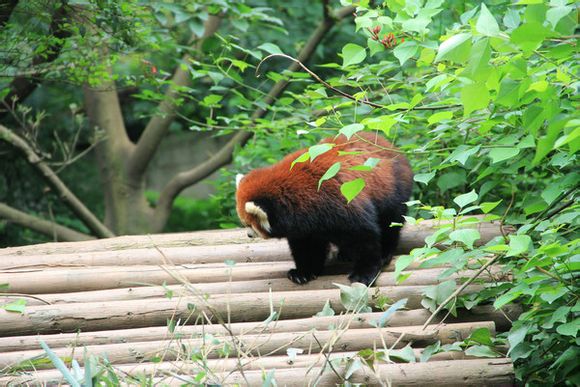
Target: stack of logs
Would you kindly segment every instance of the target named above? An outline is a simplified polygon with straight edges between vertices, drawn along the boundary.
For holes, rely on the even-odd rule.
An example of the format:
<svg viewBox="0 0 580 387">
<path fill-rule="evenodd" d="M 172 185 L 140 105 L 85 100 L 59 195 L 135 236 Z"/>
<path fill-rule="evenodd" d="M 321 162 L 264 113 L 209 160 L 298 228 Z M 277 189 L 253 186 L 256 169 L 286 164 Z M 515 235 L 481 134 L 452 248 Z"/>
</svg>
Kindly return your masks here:
<svg viewBox="0 0 580 387">
<path fill-rule="evenodd" d="M 0 308 L 0 385 L 63 383 L 62 375 L 46 358 L 46 353 L 40 346 L 41 340 L 68 364 L 75 358 L 81 366 L 90 355 L 103 357 L 120 376 L 148 374 L 152 381 L 173 384 L 194 383 L 260 385 L 265 378 L 272 377 L 280 385 L 334 385 L 348 380 L 353 383 L 407 385 L 512 385 L 514 368 L 508 358 L 473 358 L 462 352 L 439 353 L 426 362 L 420 362 L 421 348 L 433 343 L 448 344 L 464 340 L 477 328 L 486 328 L 492 333 L 509 329 L 510 320 L 519 314 L 516 306 L 496 312 L 491 306 L 479 306 L 456 317 L 439 315 L 423 330 L 423 325 L 432 314 L 420 305 L 425 287 L 439 283 L 444 268 L 421 269 L 417 264 L 408 268 L 411 277 L 397 285 L 393 273 L 394 263 L 386 267 L 368 294 L 373 298 L 379 293 L 394 301 L 407 298 L 406 309 L 395 312 L 385 328 L 374 327 L 371 322 L 380 318 L 381 312 L 353 314 L 344 309 L 337 284 L 348 284 L 342 262 L 329 269 L 329 274 L 305 285 L 294 285 L 285 276 L 293 264 L 285 240 L 248 240 L 243 229 L 143 236 L 127 236 L 95 241 L 47 244 L 0 249 L 0 283 L 10 286 L 0 296 L 0 305 L 26 299 L 24 314 Z M 397 360 L 375 362 L 372 369 L 367 366 L 352 367 L 358 351 L 368 349 L 376 351 L 406 347 L 410 342 L 417 359 L 415 363 L 392 363 Z M 425 222 L 404 227 L 399 253 L 422 246 L 435 225 Z M 501 233 L 499 224 L 479 223 L 482 244 Z M 504 280 L 500 268 L 492 266 L 481 278 L 485 281 Z M 315 316 L 328 303 L 335 312 L 334 316 Z M 475 272 L 465 270 L 454 277 L 458 284 Z M 482 284 L 466 286 L 464 293 L 478 292 Z"/>
</svg>

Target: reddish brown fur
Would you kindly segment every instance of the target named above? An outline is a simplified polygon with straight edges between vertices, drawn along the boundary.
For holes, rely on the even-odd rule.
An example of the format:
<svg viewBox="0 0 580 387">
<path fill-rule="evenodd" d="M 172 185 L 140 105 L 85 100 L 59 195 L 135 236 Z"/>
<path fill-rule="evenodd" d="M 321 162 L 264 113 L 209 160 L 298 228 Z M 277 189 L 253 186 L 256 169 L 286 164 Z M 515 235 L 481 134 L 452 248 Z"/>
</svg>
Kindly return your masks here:
<svg viewBox="0 0 580 387">
<path fill-rule="evenodd" d="M 335 206 L 343 207 L 355 212 L 360 203 L 392 194 L 397 184 L 412 186 L 412 172 L 407 160 L 391 143 L 379 136 L 371 133 L 361 133 L 348 140 L 342 135 L 335 139 L 330 137 L 320 142 L 337 144 L 334 148 L 318 157 L 312 162 L 296 163 L 291 170 L 291 163 L 307 150 L 300 150 L 288 155 L 279 162 L 269 167 L 253 170 L 241 180 L 236 194 L 238 214 L 242 222 L 256 230 L 264 237 L 269 236 L 253 215 L 246 212 L 244 207 L 246 202 L 252 201 L 258 196 L 272 196 L 291 203 L 291 207 L 300 212 L 307 212 L 323 200 L 332 201 Z M 366 185 L 363 191 L 347 206 L 346 200 L 340 192 L 340 186 L 344 183 L 360 177 L 365 180 Z M 323 183 L 319 192 L 317 189 L 319 180 L 328 169 L 337 161 L 341 162 L 341 169 L 335 177 Z M 347 169 L 353 166 L 362 165 L 370 157 L 382 159 L 371 171 L 352 171 Z M 394 181 L 393 160 L 397 159 L 402 168 L 397 179 L 404 181 Z M 339 156 L 338 151 L 362 151 L 360 155 L 347 155 Z"/>
</svg>

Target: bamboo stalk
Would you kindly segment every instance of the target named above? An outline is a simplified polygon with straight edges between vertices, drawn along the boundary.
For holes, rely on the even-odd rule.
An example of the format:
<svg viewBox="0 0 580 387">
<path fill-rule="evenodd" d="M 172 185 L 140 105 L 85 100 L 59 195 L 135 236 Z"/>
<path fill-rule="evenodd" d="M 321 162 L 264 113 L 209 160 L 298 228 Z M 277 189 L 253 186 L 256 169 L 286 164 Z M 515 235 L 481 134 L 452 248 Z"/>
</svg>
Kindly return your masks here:
<svg viewBox="0 0 580 387">
<path fill-rule="evenodd" d="M 0 337 L 0 352 L 18 351 L 36 349 L 40 347 L 39 340 L 43 341 L 51 348 L 70 346 L 79 346 L 163 340 L 178 335 L 182 337 L 190 337 L 204 333 L 217 334 L 223 334 L 228 331 L 221 324 L 206 324 L 202 321 L 195 325 L 177 325 L 172 334 L 166 326 L 162 326 L 101 331 L 22 336 Z M 338 326 L 344 324 L 348 321 L 350 329 L 371 328 L 369 321 L 378 320 L 383 312 L 339 315 L 322 317 L 312 317 L 289 320 L 277 320 L 267 324 L 260 322 L 243 322 L 226 324 L 231 334 L 240 335 L 256 333 L 273 333 L 297 331 L 306 331 L 310 329 L 325 330 L 331 325 Z M 463 311 L 457 317 L 449 316 L 444 320 L 449 323 L 454 323 L 476 321 L 493 321 L 498 331 L 506 331 L 510 326 L 510 320 L 516 319 L 521 312 L 521 308 L 514 304 L 510 304 L 501 311 L 497 311 L 490 305 L 474 307 L 469 311 Z M 387 325 L 391 327 L 422 325 L 432 314 L 426 309 L 413 309 L 404 311 L 399 311 L 393 314 Z M 437 318 L 434 323 L 440 322 L 441 318 Z"/>
<path fill-rule="evenodd" d="M 260 243 L 261 239 L 249 239 L 246 235 L 246 229 L 231 229 L 227 230 L 219 230 L 201 231 L 186 233 L 143 235 L 117 237 L 93 241 L 49 243 L 27 246 L 23 246 L 0 249 L 0 256 L 11 256 L 22 257 L 32 255 L 42 255 L 79 253 L 105 251 L 110 251 L 134 249 L 148 249 L 155 246 L 160 247 L 185 247 L 214 245 Z M 438 223 L 434 221 L 426 220 L 417 225 L 407 225 L 403 228 L 399 245 L 399 251 L 408 252 L 413 248 L 423 246 L 425 237 L 433 233 L 438 226 L 447 222 Z M 501 225 L 497 223 L 483 222 L 469 226 L 478 229 L 481 235 L 480 243 L 485 243 L 494 237 L 502 234 Z M 504 226 L 504 233 L 511 230 Z M 482 218 L 477 216 L 473 218 Z"/>
<path fill-rule="evenodd" d="M 188 361 L 179 361 L 152 363 L 125 364 L 113 365 L 114 370 L 119 374 L 135 376 L 140 375 L 152 377 L 175 374 L 195 375 L 200 372 L 205 372 L 209 369 L 216 374 L 228 372 L 241 368 L 245 371 L 259 370 L 307 368 L 311 366 L 320 367 L 329 359 L 333 361 L 340 359 L 344 361 L 357 358 L 357 352 L 351 351 L 347 352 L 331 352 L 327 357 L 321 354 L 297 354 L 295 358 L 291 358 L 287 355 L 283 356 L 252 357 L 234 358 L 206 359 L 202 362 Z M 61 372 L 57 370 L 36 370 L 31 372 L 22 372 L 16 375 L 0 377 L 0 385 L 48 384 L 61 384 L 66 382 L 63 377 Z M 460 351 L 453 351 L 436 354 L 430 357 L 428 361 L 439 361 L 469 359 L 473 358 Z M 413 349 L 417 362 L 424 349 Z M 397 363 L 398 359 L 394 357 L 390 359 Z M 84 368 L 80 369 L 84 373 Z"/>
<path fill-rule="evenodd" d="M 365 385 L 428 386 L 462 387 L 467 386 L 514 386 L 514 370 L 510 359 L 475 359 L 473 360 L 461 360 L 403 364 L 378 364 L 374 372 L 365 367 L 354 372 L 348 380 L 352 384 L 359 383 Z M 294 386 L 314 385 L 319 386 L 336 386 L 344 383 L 342 376 L 346 374 L 347 366 L 341 366 L 336 369 L 338 375 L 329 369 L 324 370 L 320 368 L 282 369 L 274 372 L 277 385 Z M 261 385 L 263 378 L 262 371 L 248 371 L 243 374 L 237 373 L 223 375 L 215 380 L 210 380 L 209 383 L 214 383 L 248 385 Z M 184 382 L 174 376 L 165 378 L 153 379 L 154 383 L 164 382 L 172 385 Z"/>
<path fill-rule="evenodd" d="M 106 356 L 110 363 L 135 363 L 160 358 L 165 361 L 189 359 L 192 353 L 200 353 L 203 357 L 214 358 L 221 357 L 226 350 L 230 356 L 265 356 L 286 353 L 287 348 L 299 348 L 308 353 L 319 353 L 323 346 L 329 345 L 331 349 L 341 351 L 357 351 L 367 348 L 401 348 L 411 342 L 420 347 L 439 341 L 443 344 L 448 344 L 466 339 L 475 329 L 486 328 L 495 333 L 494 322 L 477 322 L 475 323 L 465 323 L 434 325 L 423 331 L 417 326 L 406 327 L 368 328 L 342 330 L 304 331 L 228 336 L 204 335 L 200 338 L 154 341 L 86 346 L 81 350 L 77 348 L 51 348 L 60 358 L 75 359 L 82 365 L 85 357 L 85 350 L 87 355 Z M 32 359 L 36 359 L 47 356 L 43 349 L 38 350 L 19 351 L 0 353 L 0 368 L 18 365 L 25 366 Z M 36 367 L 42 367 L 38 362 L 34 362 Z M 49 362 L 44 368 L 53 366 Z"/>
<path fill-rule="evenodd" d="M 143 299 L 164 297 L 171 292 L 174 297 L 185 296 L 192 293 L 183 285 L 169 285 L 165 286 L 139 286 L 135 287 L 61 293 L 36 294 L 37 299 L 27 299 L 27 305 L 31 306 L 48 304 L 76 303 Z M 278 291 L 335 289 L 337 283 L 348 285 L 349 282 L 345 274 L 337 275 L 321 276 L 316 280 L 304 285 L 298 285 L 285 278 L 263 279 L 244 281 L 191 284 L 208 294 L 238 293 Z M 410 271 L 411 275 L 401 285 L 397 285 L 396 277 L 390 272 L 384 272 L 377 279 L 374 286 L 423 286 L 437 284 L 443 281 L 454 280 L 459 284 L 463 278 L 468 278 L 476 272 L 472 270 L 466 270 L 441 279 L 440 275 L 447 269 L 441 268 Z M 485 282 L 509 280 L 509 276 L 503 274 L 500 267 L 491 267 L 488 273 L 483 273 L 480 279 Z M 0 304 L 13 301 L 21 295 L 10 296 L 6 294 L 0 297 Z M 169 277 L 164 283 L 168 284 L 177 282 L 173 277 Z"/>
<path fill-rule="evenodd" d="M 0 309 L 0 336 L 60 332 L 89 331 L 165 325 L 168 319 L 185 321 L 206 314 L 212 319 L 221 318 L 232 322 L 249 321 L 260 321 L 268 318 L 273 310 L 280 312 L 281 317 L 285 319 L 309 317 L 321 311 L 327 300 L 337 313 L 346 310 L 341 302 L 339 289 L 328 290 L 307 290 L 267 293 L 220 294 L 207 297 L 202 294 L 174 299 L 153 298 L 146 301 L 140 300 L 98 302 L 78 304 L 64 304 L 28 307 L 23 314 L 13 313 Z M 369 290 L 369 302 L 372 302 L 372 297 L 376 291 L 396 301 L 407 297 L 407 308 L 420 308 L 424 286 L 407 286 L 405 287 L 380 287 Z M 472 285 L 464 290 L 465 294 L 480 291 L 482 286 Z"/>
</svg>

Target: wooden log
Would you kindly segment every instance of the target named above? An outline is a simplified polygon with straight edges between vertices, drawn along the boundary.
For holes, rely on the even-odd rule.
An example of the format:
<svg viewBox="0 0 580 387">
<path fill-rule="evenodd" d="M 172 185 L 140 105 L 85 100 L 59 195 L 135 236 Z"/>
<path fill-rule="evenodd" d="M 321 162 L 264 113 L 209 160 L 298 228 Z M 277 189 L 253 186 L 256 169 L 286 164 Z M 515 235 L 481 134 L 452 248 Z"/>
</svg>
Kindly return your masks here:
<svg viewBox="0 0 580 387">
<path fill-rule="evenodd" d="M 220 316 L 223 320 L 232 322 L 247 321 L 261 321 L 270 316 L 272 310 L 279 311 L 284 319 L 308 317 L 320 312 L 327 301 L 337 313 L 345 310 L 340 300 L 340 289 L 328 290 L 308 290 L 266 293 L 220 294 L 207 296 L 202 294 L 174 299 L 150 299 L 146 302 L 139 300 L 99 302 L 76 304 L 64 304 L 28 307 L 23 314 L 13 313 L 0 309 L 0 336 L 47 333 L 102 330 L 165 325 L 169 319 L 185 321 L 205 314 L 215 319 Z M 377 291 L 395 301 L 407 297 L 407 308 L 420 308 L 424 286 L 407 286 L 405 287 L 380 287 L 369 290 L 369 303 L 372 303 L 372 297 Z M 480 291 L 483 286 L 469 285 L 461 294 L 467 294 Z"/>
<path fill-rule="evenodd" d="M 178 276 L 192 283 L 205 283 L 276 278 L 286 278 L 287 271 L 295 266 L 292 262 L 238 264 L 234 266 L 224 264 L 165 266 L 94 267 L 47 270 L 37 269 L 6 270 L 0 271 L 0 283 L 7 283 L 9 287 L 8 292 L 35 294 L 44 293 L 55 293 L 120 288 L 137 285 L 161 285 L 165 283 L 174 284 L 180 282 L 173 277 Z"/>
<path fill-rule="evenodd" d="M 168 285 L 166 286 L 146 286 L 65 293 L 36 294 L 36 298 L 26 298 L 28 306 L 51 304 L 130 300 L 165 297 L 171 291 L 174 297 L 186 296 L 192 293 L 183 285 Z M 316 280 L 304 285 L 298 285 L 285 278 L 264 279 L 245 281 L 205 283 L 190 285 L 208 294 L 241 293 L 256 292 L 306 290 L 335 289 L 337 284 L 349 284 L 347 277 L 343 274 L 339 275 L 321 276 Z M 383 272 L 377 279 L 374 286 L 423 286 L 436 284 L 452 279 L 459 283 L 464 279 L 474 275 L 476 271 L 468 270 L 440 279 L 440 275 L 447 269 L 443 268 L 410 271 L 411 275 L 401 285 L 397 285 L 395 277 L 392 272 Z M 492 266 L 489 271 L 480 275 L 480 280 L 485 282 L 509 280 L 509 276 L 503 273 L 500 267 Z M 20 296 L 6 296 L 0 296 L 0 304 L 12 301 Z M 170 277 L 165 283 L 174 283 L 174 278 Z"/>
<path fill-rule="evenodd" d="M 260 243 L 261 239 L 251 239 L 247 237 L 245 229 L 230 229 L 228 230 L 216 230 L 185 233 L 125 236 L 92 241 L 74 242 L 50 243 L 28 246 L 23 246 L 0 249 L 0 256 L 17 256 L 63 254 L 104 251 L 111 251 L 133 249 L 148 249 L 156 247 L 183 247 L 234 244 Z M 441 223 L 434 221 L 426 220 L 417 225 L 407 225 L 403 228 L 399 245 L 399 251 L 408 252 L 413 248 L 423 246 L 425 237 L 429 236 Z M 481 235 L 480 243 L 485 243 L 494 237 L 502 234 L 501 225 L 497 222 L 483 222 L 478 224 L 473 224 L 468 227 L 477 228 Z M 504 232 L 508 232 L 513 229 L 504 226 Z M 481 218 L 474 215 L 473 218 Z"/>
<path fill-rule="evenodd" d="M 401 327 L 348 329 L 350 330 L 299 331 L 276 333 L 238 335 L 234 337 L 227 335 L 188 339 L 154 341 L 86 346 L 81 351 L 77 348 L 52 348 L 53 352 L 62 358 L 74 358 L 82 365 L 86 354 L 105 357 L 113 364 L 120 363 L 135 363 L 161 357 L 163 361 L 190 359 L 192 353 L 201 353 L 209 358 L 223 357 L 223 351 L 228 348 L 229 356 L 265 356 L 286 353 L 287 348 L 297 348 L 309 353 L 319 353 L 323 348 L 340 351 L 356 351 L 368 348 L 402 348 L 412 341 L 418 348 L 439 341 L 443 344 L 448 344 L 466 339 L 475 329 L 486 328 L 495 333 L 494 322 L 469 323 L 430 325 L 424 330 L 419 326 Z M 46 355 L 43 349 L 38 350 L 19 351 L 0 353 L 0 368 L 18 365 L 25 366 L 30 361 Z M 46 363 L 44 368 L 52 367 L 51 363 Z M 35 362 L 36 367 L 43 366 Z"/>
<path fill-rule="evenodd" d="M 515 382 L 512 361 L 506 358 L 494 359 L 454 359 L 424 362 L 423 363 L 391 364 L 376 363 L 377 372 L 373 373 L 367 368 L 358 369 L 348 380 L 352 383 L 359 383 L 365 385 L 383 385 L 387 382 L 397 386 L 455 386 L 462 387 L 467 385 L 488 386 L 513 386 Z M 320 367 L 299 366 L 293 367 L 273 366 L 286 363 L 281 358 L 278 364 L 273 358 L 268 357 L 255 360 L 259 367 L 263 362 L 264 366 L 256 370 L 250 369 L 244 371 L 245 380 L 240 373 L 216 375 L 205 380 L 206 384 L 227 385 L 263 385 L 263 371 L 275 369 L 274 374 L 277 384 L 287 386 L 301 386 L 308 385 L 329 386 L 343 385 L 344 381 L 329 368 L 322 374 Z M 135 365 L 117 366 L 113 368 L 127 374 L 136 375 L 167 374 L 167 376 L 157 377 L 151 380 L 153 385 L 182 385 L 192 377 L 199 369 L 195 364 L 180 362 L 173 362 L 150 365 Z M 24 385 L 41 383 L 54 384 L 62 382 L 62 375 L 57 371 L 36 371 L 27 375 L 0 377 L 0 385 Z M 336 371 L 342 378 L 346 371 L 344 366 L 336 366 Z M 342 356 L 338 353 L 330 355 L 331 359 Z M 207 361 L 213 365 L 214 360 Z M 321 378 L 316 380 L 321 373 Z M 301 360 L 297 364 L 302 365 Z M 180 375 L 179 379 L 174 375 Z"/>
<path fill-rule="evenodd" d="M 320 367 L 329 359 L 333 361 L 340 359 L 346 361 L 357 357 L 357 352 L 334 352 L 327 355 L 317 354 L 298 354 L 292 359 L 288 356 L 247 357 L 239 360 L 235 358 L 205 359 L 203 363 L 191 361 L 180 361 L 152 363 L 148 362 L 136 364 L 124 364 L 114 365 L 113 368 L 118 374 L 135 376 L 142 375 L 149 377 L 176 374 L 194 375 L 209 369 L 216 373 L 229 372 L 241 368 L 245 371 L 260 370 L 306 368 L 311 366 Z M 35 384 L 61 384 L 66 383 L 60 371 L 52 370 L 36 370 L 32 372 L 21 372 L 17 375 L 0 377 L 0 386 L 9 385 L 13 386 Z M 430 357 L 428 361 L 439 361 L 469 359 L 473 358 L 460 351 L 453 351 L 436 354 Z M 420 358 L 423 349 L 413 349 L 417 362 Z M 398 358 L 392 358 L 396 363 Z M 84 368 L 80 369 L 84 373 Z"/>
<path fill-rule="evenodd" d="M 190 337 L 204 333 L 223 334 L 226 330 L 221 324 L 206 324 L 202 321 L 196 325 L 176 325 L 174 332 L 170 332 L 167 326 L 154 326 L 142 328 L 123 329 L 91 332 L 83 332 L 20 336 L 0 337 L 0 352 L 5 352 L 38 349 L 40 339 L 52 348 L 71 346 L 79 346 L 163 340 L 177 335 L 181 337 Z M 310 329 L 326 330 L 330 325 L 341 326 L 349 322 L 349 329 L 371 328 L 369 321 L 377 320 L 383 312 L 374 313 L 351 314 L 322 317 L 313 317 L 289 320 L 278 320 L 268 324 L 261 322 L 243 322 L 227 324 L 228 329 L 232 334 L 239 335 L 270 332 L 275 333 L 297 331 L 306 331 Z M 517 319 L 522 309 L 516 304 L 509 304 L 504 307 L 502 311 L 496 311 L 491 305 L 479 306 L 467 311 L 462 311 L 457 317 L 449 316 L 444 321 L 451 323 L 482 321 L 493 321 L 498 331 L 507 331 L 511 325 L 511 321 Z M 423 325 L 432 314 L 426 309 L 414 309 L 394 313 L 388 323 L 388 327 Z M 436 317 L 434 323 L 440 322 L 443 315 Z"/>
<path fill-rule="evenodd" d="M 513 364 L 509 358 L 500 359 L 481 359 L 399 364 L 377 364 L 375 372 L 365 367 L 355 371 L 348 381 L 354 384 L 359 383 L 364 385 L 425 386 L 461 387 L 466 386 L 513 386 L 515 382 Z M 274 374 L 277 385 L 290 386 L 303 386 L 307 385 L 326 386 L 335 386 L 345 383 L 342 377 L 346 372 L 347 366 L 336 367 L 337 375 L 328 366 L 324 371 L 320 368 L 282 369 L 276 370 Z M 230 373 L 223 375 L 219 378 L 206 382 L 229 385 L 260 385 L 263 381 L 263 371 L 249 371 L 243 373 Z M 167 383 L 171 385 L 180 385 L 191 378 L 180 379 L 171 377 L 153 379 L 153 383 Z"/>
<path fill-rule="evenodd" d="M 59 243 L 52 242 L 34 245 L 9 247 L 0 250 L 0 256 L 7 255 L 16 255 L 20 256 L 29 255 L 67 254 L 73 251 L 76 253 L 98 251 L 107 251 L 133 249 L 147 248 L 151 248 L 155 246 L 166 247 L 213 245 L 247 243 L 252 240 L 247 237 L 246 229 L 225 229 L 221 230 L 210 230 L 190 232 L 157 234 L 147 235 L 129 235 L 97 240 L 92 243 L 58 242 Z"/>
<path fill-rule="evenodd" d="M 175 247 L 149 248 L 103 251 L 93 251 L 63 254 L 25 255 L 26 256 L 8 255 L 1 259 L 0 269 L 48 267 L 122 266 L 143 265 L 157 265 L 169 262 L 176 265 L 185 264 L 193 264 L 222 263 L 226 260 L 231 260 L 237 262 L 270 262 L 291 261 L 292 259 L 286 240 L 263 240 L 258 242 L 234 244 L 199 246 Z"/>
</svg>

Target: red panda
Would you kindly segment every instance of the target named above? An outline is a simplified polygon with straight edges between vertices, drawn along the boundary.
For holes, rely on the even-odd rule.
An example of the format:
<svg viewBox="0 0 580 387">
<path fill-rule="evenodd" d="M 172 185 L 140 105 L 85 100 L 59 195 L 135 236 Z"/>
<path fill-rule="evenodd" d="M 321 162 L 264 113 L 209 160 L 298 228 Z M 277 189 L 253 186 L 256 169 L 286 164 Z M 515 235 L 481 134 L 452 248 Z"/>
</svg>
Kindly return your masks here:
<svg viewBox="0 0 580 387">
<path fill-rule="evenodd" d="M 300 155 L 306 153 L 305 149 L 290 154 L 272 166 L 254 170 L 239 179 L 236 194 L 236 209 L 241 222 L 263 238 L 287 238 L 296 267 L 288 272 L 288 278 L 295 283 L 304 284 L 322 274 L 326 257 L 332 244 L 338 246 L 340 256 L 353 261 L 354 265 L 349 277 L 350 281 L 370 285 L 381 270 L 382 266 L 390 261 L 398 241 L 401 227 L 389 227 L 392 222 L 403 223 L 406 210 L 405 202 L 410 198 L 414 176 L 406 156 L 386 140 L 372 133 L 358 133 L 349 140 L 344 136 L 324 139 L 320 143 L 335 144 L 332 149 L 310 161 L 292 164 Z M 341 184 L 362 177 L 367 185 L 349 204 L 340 191 Z M 340 161 L 341 167 L 336 176 L 324 182 L 318 191 L 319 180 L 332 165 Z M 352 170 L 351 167 L 362 165 L 370 157 L 381 159 L 371 171 Z"/>
</svg>

